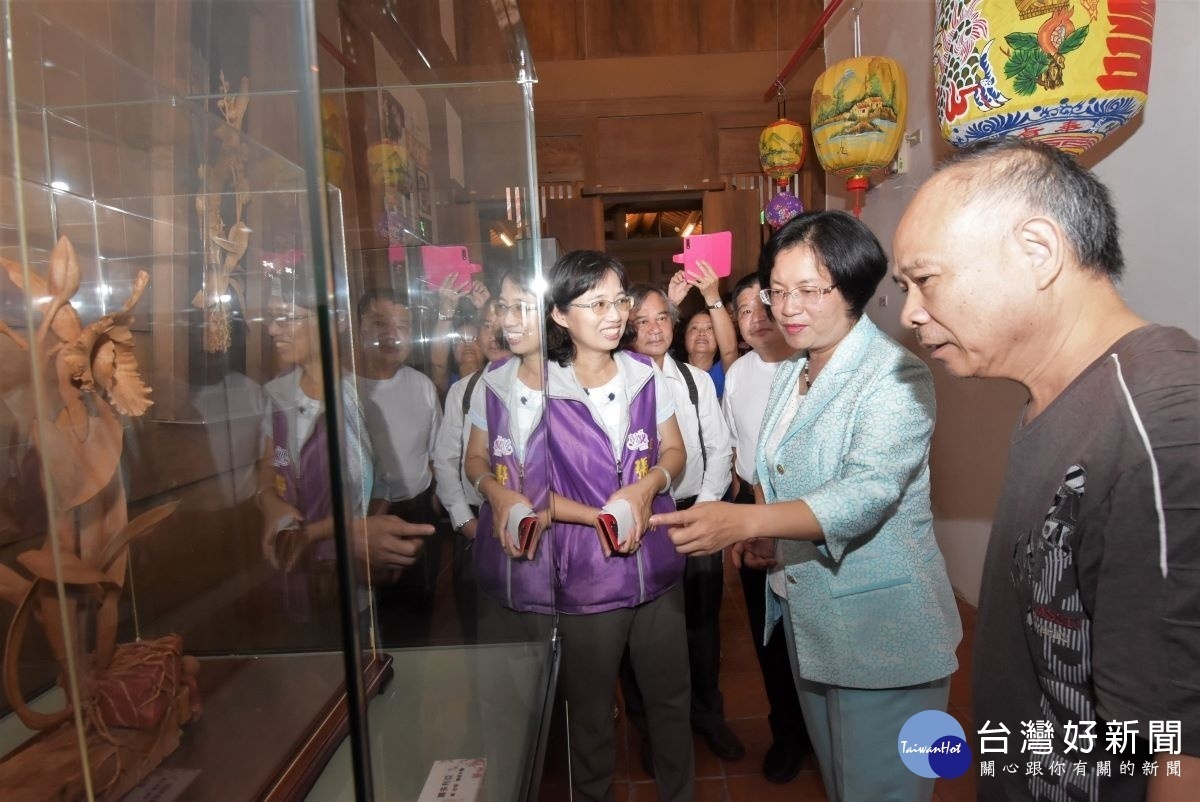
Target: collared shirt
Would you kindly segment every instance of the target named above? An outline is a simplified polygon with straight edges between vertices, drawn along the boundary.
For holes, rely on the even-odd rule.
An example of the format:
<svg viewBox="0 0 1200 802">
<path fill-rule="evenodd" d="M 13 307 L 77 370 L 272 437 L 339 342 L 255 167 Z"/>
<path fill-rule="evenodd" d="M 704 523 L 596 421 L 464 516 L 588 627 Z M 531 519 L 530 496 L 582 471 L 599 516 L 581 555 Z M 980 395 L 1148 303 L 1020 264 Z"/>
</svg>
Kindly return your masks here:
<svg viewBox="0 0 1200 802">
<path fill-rule="evenodd" d="M 696 496 L 697 502 L 721 500 L 731 480 L 732 443 L 728 427 L 720 407 L 712 380 L 707 373 L 684 363 L 678 363 L 668 355 L 663 358 L 662 374 L 674 404 L 676 416 L 686 449 L 686 464 L 682 475 L 675 479 L 672 495 L 678 500 Z M 692 404 L 687 384 L 681 373 L 682 368 L 690 370 L 697 389 L 697 405 Z M 707 465 L 701 451 L 701 429 L 703 434 Z"/>
<path fill-rule="evenodd" d="M 433 460 L 437 496 L 447 511 L 452 527 L 456 529 L 469 521 L 474 517 L 470 506 L 480 507 L 482 500 L 467 479 L 463 465 L 471 429 L 466 423 L 463 411 L 463 398 L 473 373 L 451 384 L 447 393 L 442 422 L 434 447 Z M 482 384 L 481 379 L 476 385 Z"/>
</svg>

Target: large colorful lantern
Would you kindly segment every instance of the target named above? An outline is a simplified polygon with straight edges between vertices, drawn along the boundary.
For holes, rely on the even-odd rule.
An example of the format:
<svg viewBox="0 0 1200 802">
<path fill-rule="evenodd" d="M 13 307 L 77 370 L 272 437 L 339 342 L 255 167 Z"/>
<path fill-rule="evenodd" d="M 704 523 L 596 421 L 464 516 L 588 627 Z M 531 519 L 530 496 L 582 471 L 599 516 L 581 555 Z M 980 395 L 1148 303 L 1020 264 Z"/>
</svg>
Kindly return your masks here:
<svg viewBox="0 0 1200 802">
<path fill-rule="evenodd" d="M 764 219 L 776 230 L 789 220 L 804 211 L 803 203 L 787 189 L 791 179 L 802 167 L 805 159 L 805 138 L 803 127 L 784 116 L 769 125 L 760 133 L 759 150 L 760 163 L 764 172 L 776 182 L 776 192 L 764 210 Z"/>
<path fill-rule="evenodd" d="M 875 56 L 860 56 L 835 63 L 818 78 L 813 89 L 811 103 L 811 122 L 813 143 L 819 160 L 825 170 L 847 179 L 846 188 L 855 194 L 854 214 L 861 215 L 863 193 L 869 188 L 869 174 L 885 167 L 896 157 L 903 136 L 907 101 L 907 86 L 905 74 L 899 64 L 891 58 Z"/>
<path fill-rule="evenodd" d="M 974 0 L 936 0 L 937 26 L 934 41 L 934 80 L 937 110 L 943 137 L 956 147 L 1005 136 L 1038 140 L 1073 154 L 1080 154 L 1141 112 L 1147 97 L 1155 5 L 1153 0 Z"/>
</svg>

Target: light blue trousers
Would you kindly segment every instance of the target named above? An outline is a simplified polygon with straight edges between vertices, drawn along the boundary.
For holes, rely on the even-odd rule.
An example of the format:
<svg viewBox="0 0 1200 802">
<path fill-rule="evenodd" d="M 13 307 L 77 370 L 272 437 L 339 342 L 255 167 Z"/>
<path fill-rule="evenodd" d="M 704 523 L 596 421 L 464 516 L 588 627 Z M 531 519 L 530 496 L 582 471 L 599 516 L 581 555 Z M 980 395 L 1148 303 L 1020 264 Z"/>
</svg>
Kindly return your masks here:
<svg viewBox="0 0 1200 802">
<path fill-rule="evenodd" d="M 913 774 L 900 759 L 897 744 L 900 730 L 909 717 L 924 710 L 947 710 L 950 677 L 919 685 L 886 689 L 857 689 L 812 682 L 799 677 L 796 646 L 785 599 L 779 599 L 784 609 L 783 626 L 800 704 L 830 802 L 930 802 L 936 781 Z"/>
</svg>

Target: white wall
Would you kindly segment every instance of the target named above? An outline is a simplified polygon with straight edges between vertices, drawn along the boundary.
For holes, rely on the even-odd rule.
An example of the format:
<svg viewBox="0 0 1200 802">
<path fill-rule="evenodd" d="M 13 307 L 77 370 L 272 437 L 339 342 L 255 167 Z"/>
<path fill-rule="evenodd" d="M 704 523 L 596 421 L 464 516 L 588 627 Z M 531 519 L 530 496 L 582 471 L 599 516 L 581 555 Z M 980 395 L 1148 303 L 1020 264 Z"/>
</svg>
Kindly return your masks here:
<svg viewBox="0 0 1200 802">
<path fill-rule="evenodd" d="M 1144 114 L 1081 158 L 1112 190 L 1122 226 L 1124 250 L 1128 266 L 1123 290 L 1132 307 L 1148 319 L 1181 327 L 1200 335 L 1200 157 L 1196 140 L 1200 117 L 1196 86 L 1200 83 L 1200 50 L 1194 46 L 1200 27 L 1200 4 L 1193 0 L 1158 0 L 1149 99 Z M 934 365 L 939 410 L 931 457 L 935 528 L 955 589 L 975 604 L 987 539 L 1006 463 L 1009 434 L 1026 394 L 1018 385 L 1001 381 L 956 380 Z M 933 106 L 932 41 L 934 10 L 932 0 L 863 0 L 861 11 L 861 53 L 887 55 L 899 61 L 907 73 L 909 89 L 908 131 L 922 130 L 922 143 L 911 148 L 908 174 L 885 180 L 867 194 L 863 218 L 889 250 L 897 223 L 917 187 L 931 174 L 934 163 L 950 149 L 941 139 Z M 826 64 L 853 56 L 853 2 L 846 2 L 826 29 Z M 916 342 L 898 323 L 901 298 L 890 281 L 885 281 L 870 309 L 872 319 L 911 348 Z M 851 203 L 837 178 L 830 176 L 827 208 L 850 208 Z"/>
</svg>

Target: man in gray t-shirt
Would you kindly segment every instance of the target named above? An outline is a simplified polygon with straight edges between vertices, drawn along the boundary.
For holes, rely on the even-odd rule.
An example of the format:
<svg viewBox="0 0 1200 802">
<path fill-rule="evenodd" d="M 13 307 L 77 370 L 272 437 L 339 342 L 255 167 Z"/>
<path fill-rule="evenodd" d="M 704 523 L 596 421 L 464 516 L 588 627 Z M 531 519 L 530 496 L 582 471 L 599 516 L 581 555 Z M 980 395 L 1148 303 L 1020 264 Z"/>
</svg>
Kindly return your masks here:
<svg viewBox="0 0 1200 802">
<path fill-rule="evenodd" d="M 1128 309 L 1114 287 L 1123 266 L 1114 211 L 1105 188 L 1072 158 L 1044 146 L 1005 140 L 963 150 L 921 189 L 896 231 L 894 277 L 908 294 L 902 317 L 924 347 L 954 375 L 1010 378 L 1025 386 L 1030 396 L 1014 433 L 1007 472 L 986 556 L 975 639 L 972 701 L 982 760 L 994 760 L 994 776 L 976 776 L 980 800 L 1119 800 L 1196 799 L 1200 781 L 1200 344 L 1183 330 L 1150 325 Z"/>
</svg>

